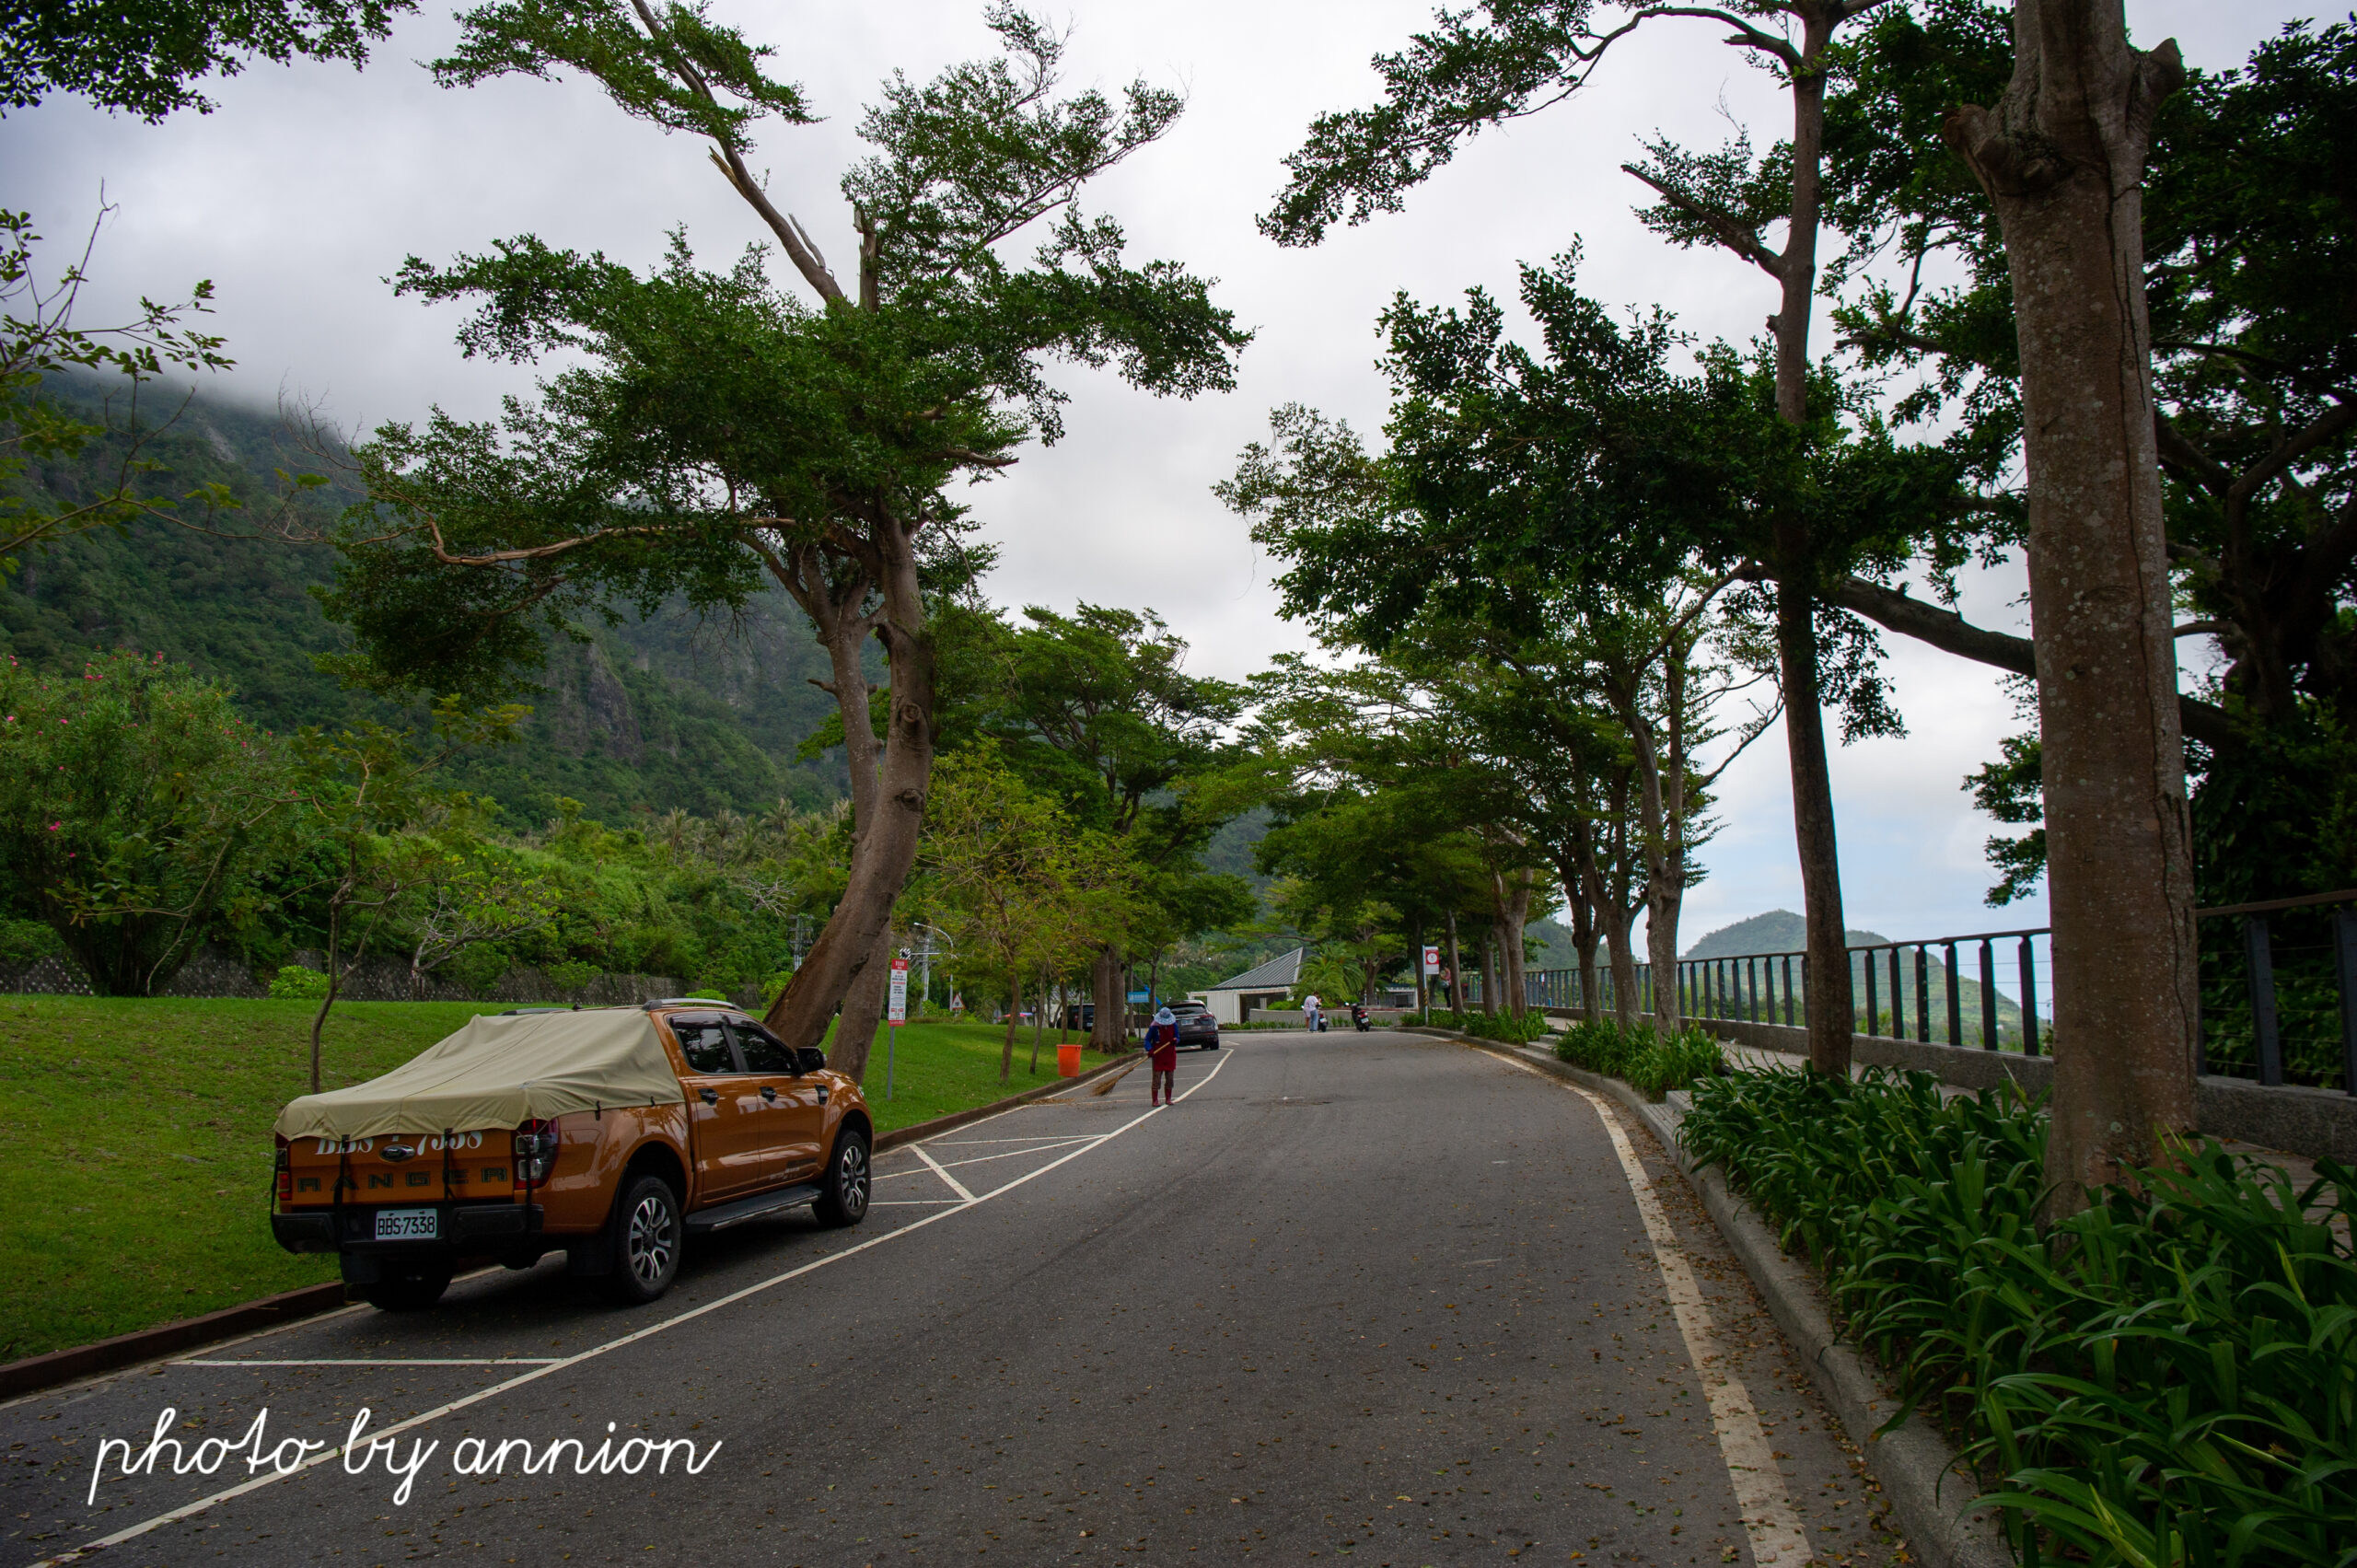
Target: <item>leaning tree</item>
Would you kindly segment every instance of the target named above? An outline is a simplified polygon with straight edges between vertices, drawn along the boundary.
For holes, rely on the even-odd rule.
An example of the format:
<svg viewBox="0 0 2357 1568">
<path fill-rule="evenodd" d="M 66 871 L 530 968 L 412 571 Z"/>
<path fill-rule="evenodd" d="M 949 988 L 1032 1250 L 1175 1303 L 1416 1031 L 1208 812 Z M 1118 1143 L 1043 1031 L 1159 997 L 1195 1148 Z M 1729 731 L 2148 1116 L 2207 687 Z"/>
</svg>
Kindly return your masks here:
<svg viewBox="0 0 2357 1568">
<path fill-rule="evenodd" d="M 331 606 L 356 632 L 360 673 L 389 689 L 517 688 L 538 668 L 547 638 L 579 620 L 682 599 L 699 613 L 726 614 L 773 581 L 806 611 L 830 656 L 851 774 L 855 829 L 846 894 L 767 1020 L 790 1044 L 816 1044 L 842 1003 L 837 1063 L 859 1073 L 880 1005 L 892 907 L 914 858 L 935 741 L 933 597 L 972 576 L 971 517 L 951 489 L 1007 467 L 1023 443 L 1062 433 L 1051 362 L 1113 367 L 1131 384 L 1172 395 L 1228 387 L 1246 334 L 1209 298 L 1209 283 L 1166 261 L 1129 265 L 1119 223 L 1076 205 L 1083 184 L 1168 131 L 1183 103 L 1140 80 L 1120 93 L 1056 91 L 1063 37 L 1007 4 L 985 13 L 1004 57 L 956 66 L 923 86 L 895 75 L 858 127 L 872 150 L 841 177 L 856 239 L 856 272 L 839 277 L 804 225 L 775 204 L 748 162 L 756 122 L 812 120 L 802 91 L 766 74 L 767 51 L 692 7 L 610 0 L 513 0 L 463 13 L 460 45 L 433 68 L 452 87 L 509 74 L 592 75 L 627 114 L 704 139 L 712 163 L 777 243 L 808 299 L 773 282 L 759 247 L 724 272 L 702 268 L 678 234 L 666 262 L 644 274 L 523 236 L 443 267 L 411 259 L 399 287 L 424 298 L 479 302 L 459 340 L 469 354 L 575 360 L 493 422 L 386 425 L 359 453 L 371 505 L 349 522 Z M 862 652 L 874 637 L 888 668 L 888 701 L 874 705 Z M 1026 231 L 1040 236 L 1028 257 L 1013 253 Z"/>
</svg>

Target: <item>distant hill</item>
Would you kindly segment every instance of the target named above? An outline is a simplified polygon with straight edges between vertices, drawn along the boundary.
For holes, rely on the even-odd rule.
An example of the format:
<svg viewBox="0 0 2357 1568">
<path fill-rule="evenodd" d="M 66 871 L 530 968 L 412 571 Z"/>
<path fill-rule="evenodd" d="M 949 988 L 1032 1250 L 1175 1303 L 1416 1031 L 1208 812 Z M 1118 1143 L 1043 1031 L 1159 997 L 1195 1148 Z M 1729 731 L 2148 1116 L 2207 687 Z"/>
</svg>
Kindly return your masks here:
<svg viewBox="0 0 2357 1568">
<path fill-rule="evenodd" d="M 839 797 L 844 789 L 840 751 L 814 763 L 795 761 L 795 748 L 834 710 L 833 699 L 807 683 L 828 667 L 793 603 L 775 592 L 755 601 L 737 625 L 707 628 L 681 607 L 614 628 L 594 628 L 590 644 L 556 643 L 524 742 L 454 762 L 447 782 L 496 798 L 518 824 L 545 819 L 560 795 L 583 801 L 591 815 L 619 825 L 641 812 L 755 810 L 784 796 L 807 807 Z M 158 652 L 230 682 L 254 720 L 276 730 L 407 716 L 377 698 L 343 690 L 314 660 L 347 644 L 342 629 L 328 622 L 308 590 L 331 577 L 336 556 L 325 547 L 215 536 L 157 521 L 95 531 L 25 554 L 18 573 L 0 580 L 0 651 L 37 668 L 73 671 L 92 653 L 119 646 Z M 277 418 L 215 397 L 198 396 L 140 454 L 163 465 L 141 482 L 148 494 L 182 494 L 205 482 L 224 482 L 249 508 L 222 519 L 226 531 L 250 530 L 278 488 L 274 470 L 317 469 L 317 460 L 284 449 Z M 122 445 L 104 442 L 77 459 L 34 465 L 28 488 L 67 498 L 92 494 L 121 459 Z M 340 482 L 305 497 L 307 521 L 324 524 L 354 496 Z M 52 382 L 64 400 L 97 412 L 100 382 Z M 163 395 L 145 406 L 169 415 L 180 400 Z"/>
<path fill-rule="evenodd" d="M 1758 955 L 1796 953 L 1806 947 L 1805 917 L 1778 909 L 1719 929 L 1693 942 L 1683 956 L 1689 959 L 1738 958 Z M 1968 946 L 1960 948 L 1957 994 L 1964 1043 L 1978 1046 L 1980 1034 L 1981 985 L 1977 978 L 1978 951 Z M 1946 1039 L 1947 985 L 1943 954 L 1935 948 L 1931 955 L 1927 996 L 1931 1038 L 1939 1041 Z M 1902 952 L 1898 989 L 1904 1011 L 1905 1032 L 1911 1037 L 1917 1033 L 1919 1011 L 1912 950 Z M 1875 954 L 1877 1026 L 1871 1032 L 1887 1033 L 1891 1006 L 1887 952 Z M 2000 1038 L 2011 1047 L 2018 1044 L 2022 1025 L 2017 1003 L 2001 990 L 1997 993 Z M 1853 1002 L 1863 1020 L 1866 1001 L 1864 955 L 1857 954 L 1851 960 Z M 1846 933 L 1846 947 L 1887 947 L 1889 937 L 1853 928 Z M 2051 1019 L 2041 1020 L 2041 1034 L 2051 1030 Z M 2012 954 L 2001 953 L 2000 963 L 2010 967 Z M 1724 973 L 1713 983 L 1734 984 Z M 1781 968 L 1774 981 L 1781 996 Z M 1757 982 L 1747 976 L 1744 986 Z"/>
<path fill-rule="evenodd" d="M 1694 941 L 1682 956 L 1689 958 L 1709 958 L 1803 951 L 1806 947 L 1805 921 L 1801 914 L 1777 909 L 1718 929 Z M 1889 939 L 1875 933 L 1853 929 L 1846 933 L 1847 946 L 1885 945 Z"/>
</svg>

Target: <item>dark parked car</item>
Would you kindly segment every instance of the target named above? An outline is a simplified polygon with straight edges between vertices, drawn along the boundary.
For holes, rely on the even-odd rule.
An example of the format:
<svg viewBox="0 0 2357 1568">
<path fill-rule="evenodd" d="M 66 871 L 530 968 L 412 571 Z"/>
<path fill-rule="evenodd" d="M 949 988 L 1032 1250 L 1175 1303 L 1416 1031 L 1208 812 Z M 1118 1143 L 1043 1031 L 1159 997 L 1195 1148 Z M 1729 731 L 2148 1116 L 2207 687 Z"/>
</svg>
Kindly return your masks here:
<svg viewBox="0 0 2357 1568">
<path fill-rule="evenodd" d="M 1064 1008 L 1058 1027 L 1062 1029 L 1086 1032 L 1093 1029 L 1095 1007 L 1093 1003 L 1068 1004 Z"/>
<path fill-rule="evenodd" d="M 1176 1021 L 1178 1043 L 1206 1050 L 1216 1050 L 1220 1048 L 1219 1028 L 1216 1018 L 1201 1004 L 1192 1002 L 1172 1003 L 1170 1008 Z"/>
</svg>

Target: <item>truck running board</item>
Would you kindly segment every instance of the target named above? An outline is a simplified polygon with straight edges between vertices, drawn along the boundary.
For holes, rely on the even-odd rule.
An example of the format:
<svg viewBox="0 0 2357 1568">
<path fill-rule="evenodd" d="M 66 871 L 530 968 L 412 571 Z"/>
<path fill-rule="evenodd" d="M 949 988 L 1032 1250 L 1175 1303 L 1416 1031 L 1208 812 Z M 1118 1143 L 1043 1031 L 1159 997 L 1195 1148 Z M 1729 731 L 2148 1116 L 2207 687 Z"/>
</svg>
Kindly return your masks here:
<svg viewBox="0 0 2357 1568">
<path fill-rule="evenodd" d="M 804 1183 L 765 1192 L 690 1214 L 685 1220 L 685 1230 L 691 1235 L 723 1230 L 737 1224 L 784 1210 L 811 1204 L 822 1195 L 822 1187 L 813 1183 Z"/>
</svg>

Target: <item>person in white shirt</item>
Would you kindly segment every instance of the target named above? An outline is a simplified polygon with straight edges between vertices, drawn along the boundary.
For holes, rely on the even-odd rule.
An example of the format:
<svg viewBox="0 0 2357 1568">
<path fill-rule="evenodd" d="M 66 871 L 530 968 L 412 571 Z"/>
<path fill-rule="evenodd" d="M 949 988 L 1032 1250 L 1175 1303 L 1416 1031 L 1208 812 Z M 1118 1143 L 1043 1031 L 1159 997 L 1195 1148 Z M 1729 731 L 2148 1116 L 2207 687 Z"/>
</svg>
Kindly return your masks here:
<svg viewBox="0 0 2357 1568">
<path fill-rule="evenodd" d="M 1309 993 L 1304 997 L 1303 1009 L 1306 1026 L 1314 1032 L 1321 1027 L 1319 1015 L 1321 1004 L 1317 993 Z"/>
</svg>

